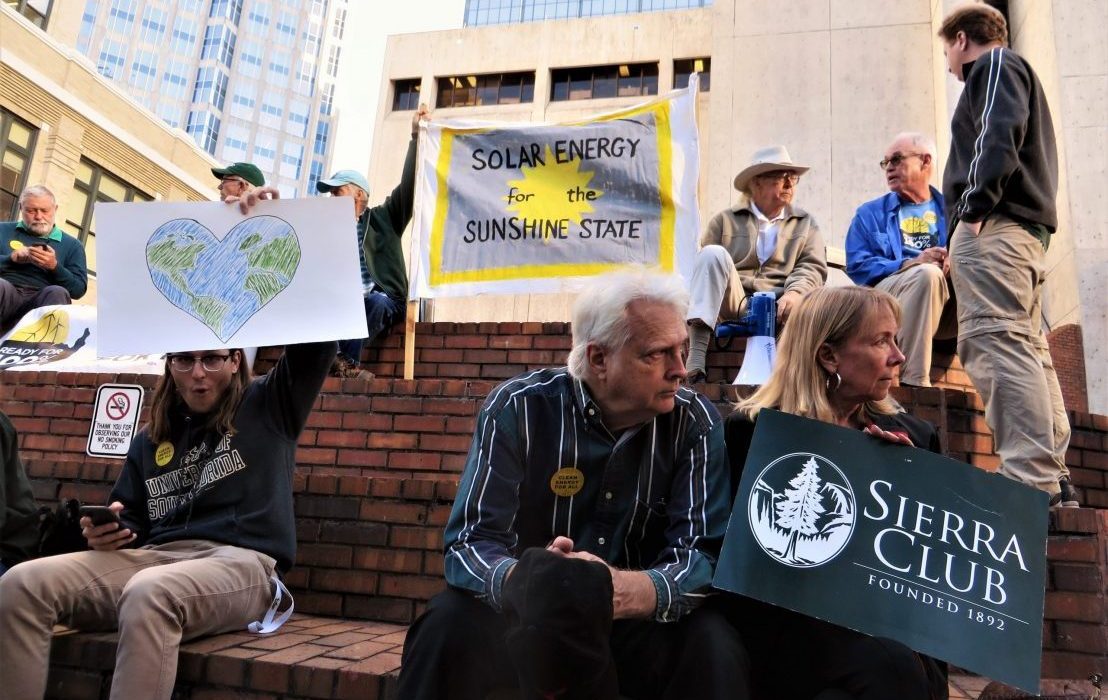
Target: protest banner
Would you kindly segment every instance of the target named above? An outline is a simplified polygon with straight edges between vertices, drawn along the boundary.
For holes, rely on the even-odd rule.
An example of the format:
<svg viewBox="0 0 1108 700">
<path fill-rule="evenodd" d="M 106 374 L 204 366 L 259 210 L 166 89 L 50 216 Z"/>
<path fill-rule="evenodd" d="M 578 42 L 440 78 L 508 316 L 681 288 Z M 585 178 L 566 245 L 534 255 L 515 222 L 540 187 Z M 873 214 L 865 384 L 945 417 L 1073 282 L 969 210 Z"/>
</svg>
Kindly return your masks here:
<svg viewBox="0 0 1108 700">
<path fill-rule="evenodd" d="M 97 357 L 97 311 L 95 307 L 84 305 L 55 305 L 31 309 L 0 341 L 0 369 L 7 371 L 38 371 L 161 374 L 165 365 L 163 355 L 128 355 L 101 358 Z"/>
<path fill-rule="evenodd" d="M 98 289 L 101 337 L 98 351 L 106 355 L 274 345 L 363 337 L 367 334 L 352 204 L 348 198 L 317 198 L 263 201 L 245 218 L 237 207 L 220 202 L 166 203 L 98 203 Z"/>
<path fill-rule="evenodd" d="M 696 79 L 688 87 L 634 106 L 573 123 L 555 124 L 512 124 L 469 121 L 431 122 L 421 130 L 417 170 L 410 299 L 490 293 L 539 293 L 571 290 L 586 278 L 632 265 L 644 265 L 690 278 L 700 225 L 696 193 L 699 164 L 695 111 Z"/>
<path fill-rule="evenodd" d="M 714 581 L 716 586 L 868 634 L 897 640 L 917 651 L 1032 692 L 1039 691 L 1048 511 L 1046 493 L 925 450 L 883 442 L 858 431 L 765 409 L 759 414 Z"/>
</svg>

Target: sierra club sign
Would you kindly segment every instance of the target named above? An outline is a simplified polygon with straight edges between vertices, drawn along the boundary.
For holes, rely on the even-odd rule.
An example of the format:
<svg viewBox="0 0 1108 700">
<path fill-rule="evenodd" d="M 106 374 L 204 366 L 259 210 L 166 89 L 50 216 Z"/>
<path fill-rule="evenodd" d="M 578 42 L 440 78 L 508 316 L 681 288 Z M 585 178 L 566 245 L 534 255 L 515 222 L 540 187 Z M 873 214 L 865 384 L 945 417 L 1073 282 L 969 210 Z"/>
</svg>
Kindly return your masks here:
<svg viewBox="0 0 1108 700">
<path fill-rule="evenodd" d="M 717 569 L 715 586 L 872 635 L 894 639 L 920 652 L 1032 692 L 1039 688 L 1049 498 L 1044 492 L 924 450 L 889 444 L 856 431 L 766 409 L 759 415 Z"/>
</svg>

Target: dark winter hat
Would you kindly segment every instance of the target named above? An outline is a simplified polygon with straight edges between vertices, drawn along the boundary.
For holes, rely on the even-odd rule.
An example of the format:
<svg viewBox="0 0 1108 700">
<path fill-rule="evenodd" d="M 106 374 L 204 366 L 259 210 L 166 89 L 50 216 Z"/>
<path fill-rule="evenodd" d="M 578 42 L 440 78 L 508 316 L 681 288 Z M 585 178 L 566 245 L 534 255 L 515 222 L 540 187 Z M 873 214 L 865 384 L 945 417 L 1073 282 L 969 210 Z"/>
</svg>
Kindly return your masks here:
<svg viewBox="0 0 1108 700">
<path fill-rule="evenodd" d="M 613 613 L 613 586 L 610 572 L 604 564 L 562 557 L 540 548 L 532 548 L 525 551 L 503 587 L 503 607 L 509 621 L 506 642 L 523 691 L 553 696 L 563 700 L 594 700 L 615 698 L 618 694 L 618 679 L 609 648 Z"/>
<path fill-rule="evenodd" d="M 260 187 L 265 185 L 265 179 L 262 173 L 254 164 L 247 162 L 235 162 L 223 168 L 212 168 L 211 171 L 215 177 L 221 179 L 229 175 L 232 175 L 240 177 L 255 187 Z"/>
</svg>

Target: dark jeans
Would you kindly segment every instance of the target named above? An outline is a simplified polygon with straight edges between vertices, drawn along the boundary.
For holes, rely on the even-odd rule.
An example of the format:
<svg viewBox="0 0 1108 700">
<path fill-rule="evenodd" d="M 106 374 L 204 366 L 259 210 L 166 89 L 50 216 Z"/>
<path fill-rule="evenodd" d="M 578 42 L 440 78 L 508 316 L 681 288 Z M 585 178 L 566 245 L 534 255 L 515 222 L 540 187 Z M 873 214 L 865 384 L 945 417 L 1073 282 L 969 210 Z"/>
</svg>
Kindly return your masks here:
<svg viewBox="0 0 1108 700">
<path fill-rule="evenodd" d="M 751 658 L 753 697 L 758 698 L 788 698 L 792 700 L 945 700 L 948 696 L 946 664 L 917 653 L 899 642 L 870 636 L 781 608 L 731 594 L 725 594 L 720 604 L 748 643 Z"/>
<path fill-rule="evenodd" d="M 71 300 L 69 293 L 64 287 L 52 285 L 37 289 L 16 286 L 4 279 L 0 279 L 0 332 L 6 332 L 17 323 L 22 316 L 31 310 L 42 306 L 70 304 Z"/>
<path fill-rule="evenodd" d="M 367 338 L 343 340 L 339 342 L 339 354 L 352 361 L 356 364 L 360 363 L 361 353 L 363 347 L 366 342 L 371 342 L 380 334 L 405 317 L 406 305 L 404 300 L 395 299 L 383 293 L 375 291 L 364 298 L 364 302 L 368 333 Z"/>
<path fill-rule="evenodd" d="M 636 700 L 686 700 L 748 700 L 749 664 L 744 645 L 735 629 L 711 602 L 674 623 L 618 619 L 613 625 L 610 646 L 617 671 L 621 695 Z M 414 624 L 406 637 L 397 698 L 404 700 L 447 698 L 455 700 L 484 700 L 492 690 L 518 687 L 504 639 L 508 619 L 469 594 L 450 589 L 433 598 L 426 612 Z M 573 676 L 574 668 L 566 667 L 567 676 Z"/>
</svg>

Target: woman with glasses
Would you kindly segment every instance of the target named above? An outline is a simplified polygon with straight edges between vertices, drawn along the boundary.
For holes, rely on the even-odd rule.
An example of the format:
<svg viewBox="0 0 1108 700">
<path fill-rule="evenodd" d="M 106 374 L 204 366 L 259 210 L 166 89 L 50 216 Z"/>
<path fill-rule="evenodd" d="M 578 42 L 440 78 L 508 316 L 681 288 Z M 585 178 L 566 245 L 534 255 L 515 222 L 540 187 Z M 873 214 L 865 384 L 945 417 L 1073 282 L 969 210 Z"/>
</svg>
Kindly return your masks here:
<svg viewBox="0 0 1108 700">
<path fill-rule="evenodd" d="M 278 578 L 293 565 L 296 544 L 292 486 L 296 443 L 338 349 L 334 341 L 288 347 L 273 371 L 253 381 L 241 349 L 171 353 L 152 400 L 149 424 L 135 437 L 106 509 L 80 521 L 91 551 L 44 558 L 17 565 L 0 578 L 0 658 L 17 673 L 6 675 L 4 692 L 19 698 L 41 698 L 45 692 L 52 627 L 58 622 L 82 630 L 120 630 L 111 698 L 170 698 L 174 686 L 179 643 L 201 636 L 235 630 L 272 631 L 284 621 L 269 606 L 287 593 Z"/>
</svg>

